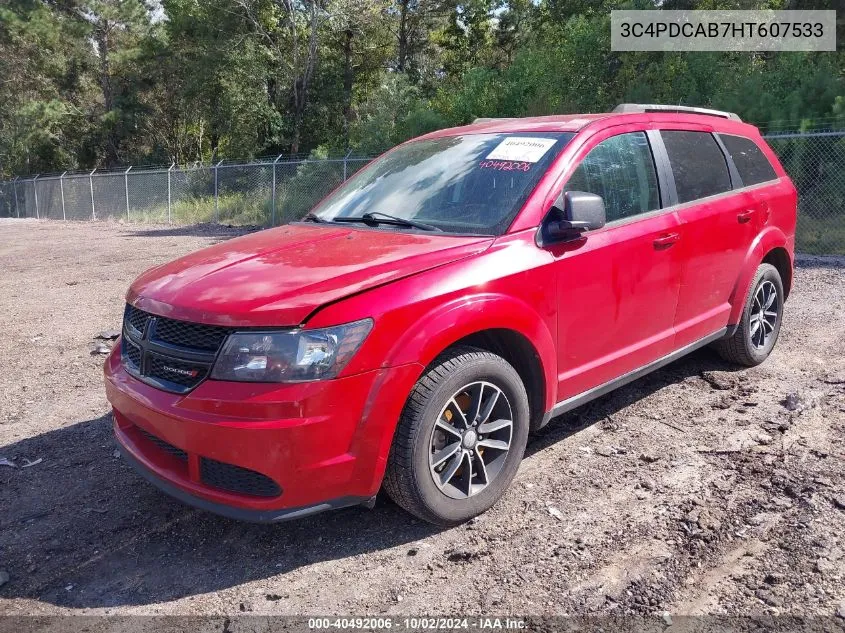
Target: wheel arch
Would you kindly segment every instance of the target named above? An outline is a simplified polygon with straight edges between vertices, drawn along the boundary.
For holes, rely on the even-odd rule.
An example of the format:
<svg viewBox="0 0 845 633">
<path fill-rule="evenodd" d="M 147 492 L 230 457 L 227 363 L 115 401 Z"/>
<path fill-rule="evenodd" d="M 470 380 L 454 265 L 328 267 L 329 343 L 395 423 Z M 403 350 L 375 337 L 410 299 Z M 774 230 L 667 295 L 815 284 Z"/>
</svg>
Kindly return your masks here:
<svg viewBox="0 0 845 633">
<path fill-rule="evenodd" d="M 785 296 L 790 291 L 792 283 L 792 259 L 789 248 L 789 242 L 783 232 L 778 228 L 772 226 L 761 232 L 752 243 L 747 252 L 729 300 L 732 307 L 728 324 L 733 325 L 739 323 L 745 304 L 746 297 L 755 274 L 760 264 L 765 262 L 770 263 L 776 267 L 781 275 L 784 286 Z"/>
<path fill-rule="evenodd" d="M 792 286 L 793 268 L 792 260 L 786 248 L 779 246 L 773 248 L 766 253 L 762 259 L 762 263 L 768 263 L 774 266 L 778 271 L 782 281 L 784 292 L 784 299 L 788 298 Z"/>
<path fill-rule="evenodd" d="M 458 346 L 470 346 L 488 351 L 501 357 L 514 367 L 521 379 L 528 395 L 531 431 L 538 428 L 544 416 L 546 387 L 542 361 L 536 349 L 529 339 L 518 331 L 506 328 L 491 328 L 476 332 L 456 341 L 446 349 Z"/>
<path fill-rule="evenodd" d="M 556 353 L 552 333 L 553 325 L 549 325 L 539 312 L 522 300 L 509 294 L 488 291 L 461 295 L 444 302 L 438 301 L 433 305 L 418 303 L 411 309 L 404 310 L 386 330 L 392 335 L 379 338 L 377 356 L 382 370 L 380 378 L 373 387 L 353 451 L 372 452 L 376 457 L 375 468 L 369 468 L 361 475 L 372 483 L 370 490 L 373 494 L 381 484 L 402 410 L 415 384 L 437 358 L 446 350 L 459 344 L 469 344 L 502 355 L 502 349 L 506 350 L 504 357 L 513 365 L 525 384 L 529 397 L 530 423 L 544 419 L 546 412 L 551 410 L 556 396 Z M 387 398 L 392 412 L 386 416 L 373 416 L 369 414 L 378 401 Z M 526 381 L 537 374 L 541 376 L 539 389 Z M 554 314 L 548 314 L 549 323 L 554 324 Z M 532 402 L 538 402 L 540 407 L 531 407 Z"/>
<path fill-rule="evenodd" d="M 529 397 L 532 428 L 536 428 L 546 411 L 551 410 L 556 394 L 556 357 L 554 341 L 550 328 L 536 311 L 520 300 L 508 295 L 488 293 L 467 298 L 440 307 L 432 313 L 423 314 L 394 344 L 389 359 L 389 364 L 399 364 L 413 360 L 427 367 L 444 351 L 457 345 L 469 345 L 492 352 L 502 357 L 516 369 L 522 379 Z"/>
</svg>

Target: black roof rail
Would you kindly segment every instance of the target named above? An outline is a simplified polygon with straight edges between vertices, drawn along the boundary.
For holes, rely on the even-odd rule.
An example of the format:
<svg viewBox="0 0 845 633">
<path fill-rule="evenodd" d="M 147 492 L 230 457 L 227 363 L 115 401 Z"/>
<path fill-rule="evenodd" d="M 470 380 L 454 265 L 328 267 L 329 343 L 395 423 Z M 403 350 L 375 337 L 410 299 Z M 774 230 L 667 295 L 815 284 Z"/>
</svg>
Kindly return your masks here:
<svg viewBox="0 0 845 633">
<path fill-rule="evenodd" d="M 682 106 L 655 104 L 636 104 L 624 103 L 619 105 L 612 111 L 615 113 L 658 113 L 662 112 L 667 113 L 680 113 L 699 114 L 713 116 L 740 121 L 740 117 L 735 113 L 705 108 L 686 106 Z"/>
</svg>

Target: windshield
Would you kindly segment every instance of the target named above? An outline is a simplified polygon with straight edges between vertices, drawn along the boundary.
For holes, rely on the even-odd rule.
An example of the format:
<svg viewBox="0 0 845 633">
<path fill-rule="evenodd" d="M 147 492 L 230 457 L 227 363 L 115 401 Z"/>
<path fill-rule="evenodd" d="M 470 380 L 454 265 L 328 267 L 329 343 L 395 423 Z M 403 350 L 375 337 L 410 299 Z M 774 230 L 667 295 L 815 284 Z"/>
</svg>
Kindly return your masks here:
<svg viewBox="0 0 845 633">
<path fill-rule="evenodd" d="M 573 133 L 537 133 L 475 134 L 416 141 L 399 147 L 375 161 L 341 186 L 314 209 L 314 214 L 322 221 L 360 217 L 365 214 L 388 214 L 395 218 L 424 224 L 446 232 L 497 235 L 505 231 L 542 175 L 573 135 Z M 415 230 L 415 227 L 400 226 L 401 230 Z M 395 231 L 398 226 L 384 224 Z"/>
</svg>

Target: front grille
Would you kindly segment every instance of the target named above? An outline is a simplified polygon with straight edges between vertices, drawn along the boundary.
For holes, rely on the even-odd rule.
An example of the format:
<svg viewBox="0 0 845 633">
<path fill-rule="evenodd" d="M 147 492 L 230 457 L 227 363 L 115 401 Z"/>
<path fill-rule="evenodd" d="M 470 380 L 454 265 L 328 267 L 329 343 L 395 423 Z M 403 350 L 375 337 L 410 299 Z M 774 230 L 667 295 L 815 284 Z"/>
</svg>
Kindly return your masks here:
<svg viewBox="0 0 845 633">
<path fill-rule="evenodd" d="M 122 358 L 127 371 L 142 380 L 159 388 L 177 393 L 184 393 L 192 389 L 208 376 L 218 350 L 232 330 L 224 327 L 193 323 L 157 316 L 127 304 L 124 317 L 124 343 L 122 347 Z"/>
<path fill-rule="evenodd" d="M 200 458 L 200 475 L 202 482 L 210 486 L 231 492 L 262 497 L 275 497 L 281 493 L 281 488 L 272 479 L 258 472 L 208 458 Z"/>
<path fill-rule="evenodd" d="M 149 441 L 157 446 L 158 448 L 182 461 L 187 461 L 187 453 L 182 450 L 153 435 L 141 428 L 137 427 L 141 435 Z"/>
<path fill-rule="evenodd" d="M 206 377 L 208 368 L 197 363 L 183 362 L 170 357 L 159 356 L 158 354 L 149 353 L 149 375 L 165 379 L 173 383 L 187 387 L 193 387 Z"/>
<path fill-rule="evenodd" d="M 147 320 L 150 315 L 147 313 L 136 309 L 131 306 L 127 305 L 125 315 L 125 321 L 132 325 L 134 329 L 143 334 Z"/>
<path fill-rule="evenodd" d="M 140 368 L 141 360 L 141 351 L 139 347 L 133 343 L 127 338 L 124 337 L 122 345 L 122 354 L 124 359 L 136 370 Z"/>
<path fill-rule="evenodd" d="M 156 326 L 155 339 L 174 345 L 216 352 L 231 331 L 226 328 L 166 319 L 158 319 Z"/>
</svg>

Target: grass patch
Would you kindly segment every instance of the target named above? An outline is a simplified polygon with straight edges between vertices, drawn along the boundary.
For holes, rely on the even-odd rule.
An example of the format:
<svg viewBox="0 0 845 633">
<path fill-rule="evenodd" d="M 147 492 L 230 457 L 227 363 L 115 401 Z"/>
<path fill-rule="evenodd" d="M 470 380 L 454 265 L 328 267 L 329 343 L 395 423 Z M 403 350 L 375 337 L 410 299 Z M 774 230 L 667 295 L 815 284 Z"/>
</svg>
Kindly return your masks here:
<svg viewBox="0 0 845 633">
<path fill-rule="evenodd" d="M 796 250 L 802 253 L 820 255 L 845 255 L 845 215 L 838 214 L 823 218 L 818 218 L 799 213 L 796 234 Z"/>
<path fill-rule="evenodd" d="M 245 193 L 232 193 L 219 196 L 216 206 L 213 196 L 198 198 L 186 198 L 172 202 L 169 219 L 167 205 L 160 205 L 146 209 L 131 210 L 130 215 L 131 221 L 145 223 L 168 223 L 168 219 L 174 224 L 189 224 L 215 222 L 239 226 L 254 225 L 269 226 L 271 218 L 271 201 L 263 195 Z"/>
</svg>

